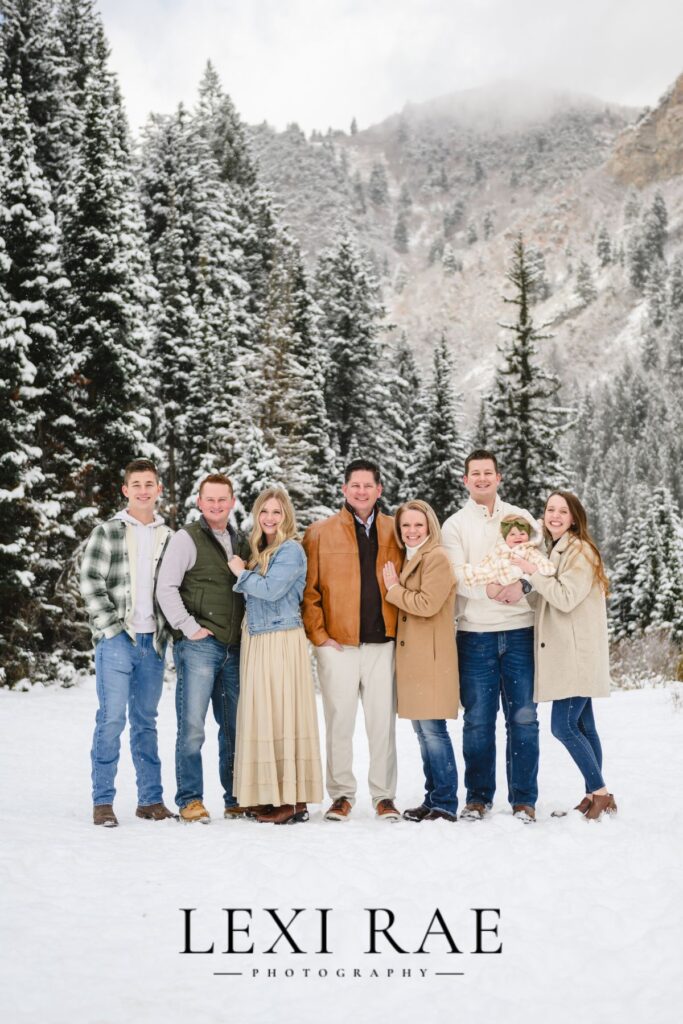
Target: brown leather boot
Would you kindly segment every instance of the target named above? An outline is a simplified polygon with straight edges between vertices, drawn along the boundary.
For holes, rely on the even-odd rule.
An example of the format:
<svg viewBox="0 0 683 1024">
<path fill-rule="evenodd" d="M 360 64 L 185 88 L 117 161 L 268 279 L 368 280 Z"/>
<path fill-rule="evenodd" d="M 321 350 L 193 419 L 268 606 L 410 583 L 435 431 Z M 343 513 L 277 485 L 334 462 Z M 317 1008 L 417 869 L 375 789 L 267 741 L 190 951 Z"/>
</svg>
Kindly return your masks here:
<svg viewBox="0 0 683 1024">
<path fill-rule="evenodd" d="M 114 827 L 118 826 L 118 821 L 114 813 L 112 805 L 109 804 L 93 805 L 93 821 L 95 825 L 102 825 L 106 827 Z"/>
<path fill-rule="evenodd" d="M 585 816 L 587 820 L 595 820 L 600 818 L 603 813 L 610 814 L 615 814 L 617 811 L 617 806 L 614 799 L 613 794 L 607 794 L 603 795 L 593 795 L 591 805 Z"/>
<path fill-rule="evenodd" d="M 178 815 L 173 813 L 162 803 L 156 803 L 149 805 L 139 805 L 136 810 L 136 816 L 143 819 L 158 821 L 168 819 L 173 819 L 178 820 Z"/>
<path fill-rule="evenodd" d="M 591 806 L 592 802 L 592 796 L 586 795 L 574 809 L 582 814 L 586 814 Z"/>
</svg>

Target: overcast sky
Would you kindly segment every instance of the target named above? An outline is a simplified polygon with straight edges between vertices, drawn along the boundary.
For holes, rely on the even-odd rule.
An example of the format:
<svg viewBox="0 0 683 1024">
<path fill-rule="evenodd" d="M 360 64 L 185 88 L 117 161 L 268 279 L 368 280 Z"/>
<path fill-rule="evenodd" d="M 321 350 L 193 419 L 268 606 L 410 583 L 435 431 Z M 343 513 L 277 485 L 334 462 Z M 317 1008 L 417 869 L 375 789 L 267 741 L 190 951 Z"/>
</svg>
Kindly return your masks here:
<svg viewBox="0 0 683 1024">
<path fill-rule="evenodd" d="M 415 102 L 509 78 L 531 80 L 629 105 L 652 105 L 683 70 L 683 2 L 677 0 L 345 0 L 100 0 L 99 4 L 133 130 L 137 130 L 150 111 L 171 112 L 180 101 L 191 107 L 206 59 L 213 61 L 242 118 L 253 124 L 264 120 L 281 129 L 294 120 L 306 129 L 347 128 L 354 115 L 362 129 L 400 110 L 408 100 Z"/>
</svg>

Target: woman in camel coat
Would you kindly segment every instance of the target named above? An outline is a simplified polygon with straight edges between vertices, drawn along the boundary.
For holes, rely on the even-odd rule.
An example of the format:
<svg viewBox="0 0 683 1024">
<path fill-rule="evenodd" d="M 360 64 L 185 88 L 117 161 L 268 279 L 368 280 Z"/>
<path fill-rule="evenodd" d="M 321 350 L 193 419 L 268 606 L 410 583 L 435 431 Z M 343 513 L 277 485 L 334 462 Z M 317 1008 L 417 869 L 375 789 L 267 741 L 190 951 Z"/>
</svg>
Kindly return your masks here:
<svg viewBox="0 0 683 1024">
<path fill-rule="evenodd" d="M 610 695 L 606 602 L 607 582 L 600 554 L 588 530 L 585 510 L 577 497 L 569 492 L 552 493 L 546 504 L 543 523 L 550 560 L 556 568 L 555 576 L 542 577 L 533 563 L 513 555 L 513 560 L 531 579 L 532 586 L 538 595 L 535 602 L 535 701 L 552 700 L 551 731 L 564 744 L 584 777 L 586 793 L 576 809 L 590 819 L 616 811 L 616 803 L 605 785 L 602 773 L 602 750 L 593 715 L 592 699 Z"/>
<path fill-rule="evenodd" d="M 427 503 L 418 500 L 405 503 L 396 512 L 395 527 L 398 544 L 406 551 L 400 577 L 390 561 L 384 568 L 384 581 L 387 588 L 386 600 L 399 608 L 396 653 L 396 673 L 399 717 L 411 719 L 419 741 L 425 775 L 425 797 L 422 806 L 404 811 L 404 817 L 413 821 L 444 819 L 454 821 L 457 815 L 457 769 L 451 741 L 447 730 L 446 718 L 456 718 L 459 706 L 459 689 L 454 626 L 455 580 L 449 558 L 441 545 L 440 528 L 435 514 Z"/>
</svg>

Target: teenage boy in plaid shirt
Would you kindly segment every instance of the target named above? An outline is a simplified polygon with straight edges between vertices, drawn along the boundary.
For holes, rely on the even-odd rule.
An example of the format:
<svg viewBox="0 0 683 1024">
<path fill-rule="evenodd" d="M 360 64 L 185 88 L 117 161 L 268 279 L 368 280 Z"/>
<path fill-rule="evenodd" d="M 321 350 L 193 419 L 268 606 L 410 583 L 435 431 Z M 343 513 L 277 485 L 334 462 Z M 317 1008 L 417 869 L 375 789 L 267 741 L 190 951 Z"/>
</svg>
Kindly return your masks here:
<svg viewBox="0 0 683 1024">
<path fill-rule="evenodd" d="M 130 747 L 136 773 L 138 796 L 137 816 L 151 821 L 176 817 L 164 806 L 156 725 L 157 710 L 163 687 L 164 658 L 169 632 L 154 595 L 156 572 L 171 532 L 154 508 L 162 489 L 155 465 L 147 459 L 136 459 L 125 468 L 122 490 L 128 507 L 94 529 L 86 545 L 80 573 L 81 592 L 89 617 L 95 645 L 96 685 L 99 704 L 91 754 L 94 824 L 112 827 L 119 824 L 113 810 L 121 734 L 125 726 L 127 708 L 130 722 Z"/>
</svg>

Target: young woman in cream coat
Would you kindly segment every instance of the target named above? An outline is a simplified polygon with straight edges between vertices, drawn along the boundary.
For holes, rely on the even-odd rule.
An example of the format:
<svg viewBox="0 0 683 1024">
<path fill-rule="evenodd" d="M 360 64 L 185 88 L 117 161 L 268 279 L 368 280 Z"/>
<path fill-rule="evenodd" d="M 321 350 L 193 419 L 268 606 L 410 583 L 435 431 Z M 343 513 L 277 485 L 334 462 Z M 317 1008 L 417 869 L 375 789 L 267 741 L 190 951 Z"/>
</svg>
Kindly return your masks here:
<svg viewBox="0 0 683 1024">
<path fill-rule="evenodd" d="M 441 533 L 435 513 L 427 503 L 415 499 L 402 505 L 395 515 L 395 530 L 398 543 L 406 552 L 399 577 L 392 562 L 386 562 L 383 571 L 387 601 L 399 608 L 397 631 L 396 666 L 398 717 L 411 719 L 419 742 L 425 776 L 425 795 L 422 806 L 404 811 L 404 818 L 417 822 L 427 820 L 456 821 L 458 780 L 454 752 L 445 719 L 457 717 L 459 703 L 459 689 L 454 625 L 455 579 L 448 556 L 441 544 Z"/>
<path fill-rule="evenodd" d="M 542 576 L 536 565 L 521 558 L 512 559 L 531 579 L 532 586 L 538 595 L 535 606 L 535 701 L 552 700 L 551 731 L 564 744 L 584 777 L 586 794 L 576 808 L 590 820 L 616 811 L 616 803 L 606 787 L 602 773 L 602 750 L 593 715 L 592 698 L 609 696 L 610 686 L 606 608 L 607 582 L 601 556 L 588 530 L 585 510 L 577 497 L 569 492 L 559 491 L 549 495 L 545 509 L 543 523 L 551 562 L 557 567 L 555 576 Z"/>
</svg>

